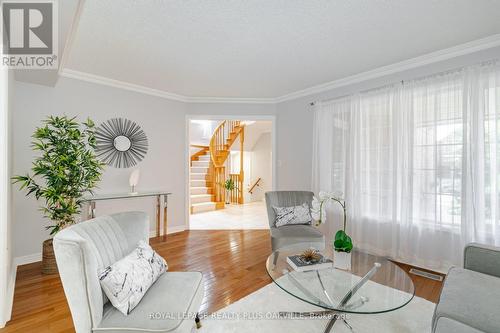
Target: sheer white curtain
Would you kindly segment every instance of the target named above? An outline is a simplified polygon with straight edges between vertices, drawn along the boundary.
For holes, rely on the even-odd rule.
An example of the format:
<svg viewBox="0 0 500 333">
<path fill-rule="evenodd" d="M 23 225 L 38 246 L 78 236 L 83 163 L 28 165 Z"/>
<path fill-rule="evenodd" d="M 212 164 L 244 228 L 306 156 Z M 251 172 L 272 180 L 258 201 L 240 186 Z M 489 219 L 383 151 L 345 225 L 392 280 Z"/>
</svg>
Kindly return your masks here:
<svg viewBox="0 0 500 333">
<path fill-rule="evenodd" d="M 351 114 L 351 98 L 347 98 L 337 100 L 324 104 L 321 101 L 316 103 L 314 112 L 313 151 L 313 183 L 312 187 L 316 194 L 321 190 L 334 190 L 343 192 L 345 188 L 345 183 L 348 178 L 346 174 L 347 160 L 348 156 L 346 151 L 351 147 L 348 143 L 350 130 Z M 331 236 L 334 231 L 334 227 L 331 222 L 321 225 L 324 233 Z M 340 221 L 340 209 L 334 212 L 336 215 L 336 221 Z"/>
<path fill-rule="evenodd" d="M 464 113 L 464 121 L 468 126 L 466 131 L 464 149 L 466 157 L 464 163 L 465 172 L 464 179 L 464 193 L 463 198 L 464 202 L 462 215 L 461 232 L 469 239 L 488 244 L 500 245 L 500 62 L 495 62 L 487 65 L 470 68 L 466 74 L 466 94 L 468 98 Z"/>
<path fill-rule="evenodd" d="M 438 270 L 445 270 L 451 265 L 461 263 L 463 246 L 469 241 L 500 245 L 500 160 L 500 71 L 497 62 L 462 69 L 362 93 L 317 105 L 315 112 L 313 159 L 313 190 L 339 191 L 344 193 L 348 207 L 350 231 L 357 247 L 382 255 L 388 255 L 399 260 Z M 325 230 L 330 236 L 340 225 L 339 212 L 334 211 Z"/>
</svg>

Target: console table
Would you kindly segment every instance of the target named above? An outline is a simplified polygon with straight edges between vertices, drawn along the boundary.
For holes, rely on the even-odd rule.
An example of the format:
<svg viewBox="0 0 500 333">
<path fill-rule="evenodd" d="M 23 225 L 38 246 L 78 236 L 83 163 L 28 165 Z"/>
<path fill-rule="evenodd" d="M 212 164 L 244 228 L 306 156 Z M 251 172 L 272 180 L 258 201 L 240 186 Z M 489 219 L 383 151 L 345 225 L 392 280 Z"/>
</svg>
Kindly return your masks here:
<svg viewBox="0 0 500 333">
<path fill-rule="evenodd" d="M 161 216 L 161 206 L 163 200 L 163 235 L 167 235 L 168 207 L 168 196 L 172 194 L 171 192 L 163 191 L 153 191 L 151 192 L 125 193 L 113 194 L 93 195 L 95 196 L 86 197 L 83 201 L 88 203 L 88 214 L 89 218 L 94 218 L 96 211 L 96 201 L 117 200 L 130 199 L 144 197 L 156 197 L 156 237 L 161 236 L 161 230 L 160 226 Z"/>
</svg>

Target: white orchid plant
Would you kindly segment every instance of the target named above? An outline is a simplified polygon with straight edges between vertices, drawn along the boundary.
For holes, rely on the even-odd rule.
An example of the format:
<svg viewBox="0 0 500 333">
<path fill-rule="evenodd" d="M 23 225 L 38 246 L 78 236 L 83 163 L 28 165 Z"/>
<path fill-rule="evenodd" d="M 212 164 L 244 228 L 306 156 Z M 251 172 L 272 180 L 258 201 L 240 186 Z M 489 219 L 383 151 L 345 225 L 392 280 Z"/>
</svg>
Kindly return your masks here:
<svg viewBox="0 0 500 333">
<path fill-rule="evenodd" d="M 319 193 L 319 197 L 314 196 L 312 203 L 311 214 L 316 223 L 317 227 L 321 224 L 326 222 L 326 205 L 330 202 L 336 202 L 340 204 L 343 210 L 343 229 L 337 231 L 335 235 L 333 244 L 336 251 L 350 253 L 353 247 L 352 240 L 346 233 L 346 224 L 347 216 L 345 200 L 343 199 L 341 194 L 332 193 L 328 192 L 320 191 Z"/>
</svg>

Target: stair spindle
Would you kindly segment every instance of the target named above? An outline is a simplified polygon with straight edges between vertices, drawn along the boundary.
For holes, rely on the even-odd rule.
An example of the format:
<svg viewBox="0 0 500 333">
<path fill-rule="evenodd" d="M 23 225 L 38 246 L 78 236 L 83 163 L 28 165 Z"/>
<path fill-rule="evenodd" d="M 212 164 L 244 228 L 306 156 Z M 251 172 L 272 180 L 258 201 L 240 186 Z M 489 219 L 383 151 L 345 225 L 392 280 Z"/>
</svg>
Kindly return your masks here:
<svg viewBox="0 0 500 333">
<path fill-rule="evenodd" d="M 240 137 L 240 145 L 241 155 L 243 155 L 243 142 L 244 138 L 243 133 L 244 129 L 240 127 L 240 121 L 234 120 L 226 120 L 219 125 L 215 131 L 210 142 L 209 148 L 211 158 L 209 171 L 212 184 L 212 192 L 218 208 L 223 208 L 225 200 L 226 194 L 228 195 L 228 200 L 234 203 L 243 203 L 242 189 L 243 187 L 243 156 L 241 156 L 240 163 L 240 174 L 228 174 L 227 176 L 235 182 L 236 188 L 227 194 L 223 184 L 227 178 L 224 164 L 230 153 L 230 147 L 238 136 Z"/>
</svg>

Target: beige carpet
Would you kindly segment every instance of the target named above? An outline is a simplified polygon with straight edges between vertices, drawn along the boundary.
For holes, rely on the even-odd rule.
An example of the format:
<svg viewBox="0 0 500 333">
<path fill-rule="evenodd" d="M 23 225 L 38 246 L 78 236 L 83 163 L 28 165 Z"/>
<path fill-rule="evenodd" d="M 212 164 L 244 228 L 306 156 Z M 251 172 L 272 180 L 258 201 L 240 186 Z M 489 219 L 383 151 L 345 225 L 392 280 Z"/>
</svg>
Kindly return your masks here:
<svg viewBox="0 0 500 333">
<path fill-rule="evenodd" d="M 319 319 L 276 319 L 279 311 L 312 311 L 320 309 L 303 302 L 285 292 L 273 283 L 230 305 L 202 321 L 204 327 L 196 332 L 203 333 L 253 333 L 257 332 L 268 333 L 277 333 L 282 332 L 290 333 L 323 332 L 327 321 Z M 373 333 L 410 333 L 430 332 L 432 316 L 435 304 L 418 297 L 414 297 L 412 301 L 403 308 L 387 313 L 371 315 L 346 314 L 346 319 L 356 333 L 368 332 Z M 340 333 L 351 333 L 350 329 L 338 320 L 331 332 Z M 378 284 L 374 284 L 369 287 L 378 288 Z"/>
</svg>

